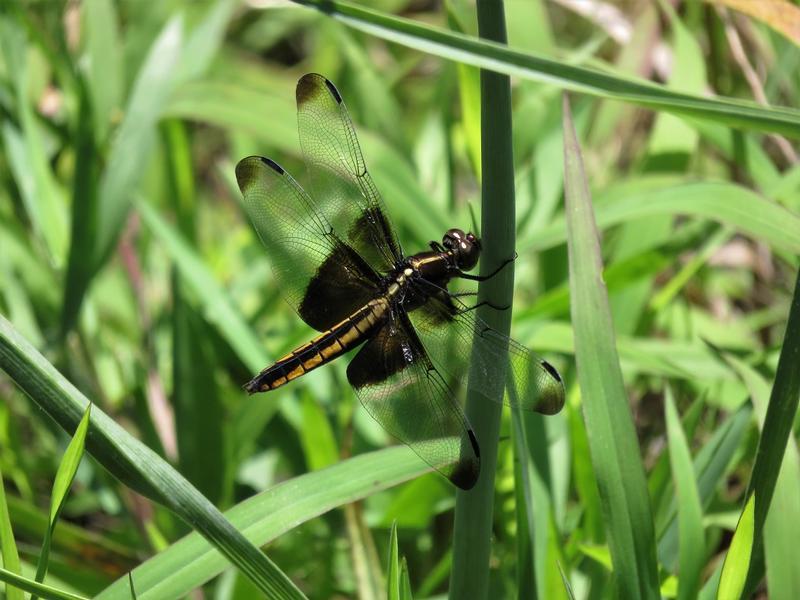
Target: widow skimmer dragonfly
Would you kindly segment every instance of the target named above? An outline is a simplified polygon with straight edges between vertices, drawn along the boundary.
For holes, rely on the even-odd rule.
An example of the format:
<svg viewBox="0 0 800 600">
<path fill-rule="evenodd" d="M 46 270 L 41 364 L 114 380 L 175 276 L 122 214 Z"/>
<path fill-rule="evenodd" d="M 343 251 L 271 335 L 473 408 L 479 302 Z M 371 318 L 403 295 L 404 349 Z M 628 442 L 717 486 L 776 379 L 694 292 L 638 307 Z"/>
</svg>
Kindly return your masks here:
<svg viewBox="0 0 800 600">
<path fill-rule="evenodd" d="M 257 156 L 244 158 L 235 169 L 247 212 L 269 254 L 275 278 L 288 301 L 307 324 L 321 333 L 265 369 L 244 386 L 250 394 L 273 390 L 361 345 L 347 369 L 347 377 L 366 410 L 385 430 L 411 447 L 419 456 L 461 489 L 470 489 L 478 478 L 480 463 L 479 444 L 455 394 L 470 372 L 470 387 L 492 399 L 504 387 L 506 404 L 546 414 L 558 413 L 564 403 L 564 386 L 556 369 L 518 343 L 490 328 L 446 288 L 452 278 L 483 279 L 466 273 L 476 267 L 482 247 L 475 235 L 451 228 L 440 243 L 431 241 L 430 250 L 407 256 L 403 252 L 378 191 L 367 170 L 349 114 L 335 85 L 319 74 L 306 74 L 298 81 L 296 92 L 300 144 L 312 178 L 311 196 L 274 160 Z"/>
</svg>

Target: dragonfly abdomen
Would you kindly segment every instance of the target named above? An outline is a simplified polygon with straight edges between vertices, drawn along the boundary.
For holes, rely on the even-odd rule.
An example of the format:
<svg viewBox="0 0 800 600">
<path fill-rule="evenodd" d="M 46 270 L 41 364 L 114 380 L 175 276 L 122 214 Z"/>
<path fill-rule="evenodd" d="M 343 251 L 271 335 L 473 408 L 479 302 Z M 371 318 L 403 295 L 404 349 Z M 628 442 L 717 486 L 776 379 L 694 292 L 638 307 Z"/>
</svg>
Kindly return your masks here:
<svg viewBox="0 0 800 600">
<path fill-rule="evenodd" d="M 310 341 L 298 347 L 265 369 L 244 386 L 248 393 L 264 392 L 278 388 L 312 370 L 333 360 L 368 339 L 375 327 L 382 322 L 388 312 L 389 302 L 383 297 L 371 301 L 365 306 Z"/>
</svg>

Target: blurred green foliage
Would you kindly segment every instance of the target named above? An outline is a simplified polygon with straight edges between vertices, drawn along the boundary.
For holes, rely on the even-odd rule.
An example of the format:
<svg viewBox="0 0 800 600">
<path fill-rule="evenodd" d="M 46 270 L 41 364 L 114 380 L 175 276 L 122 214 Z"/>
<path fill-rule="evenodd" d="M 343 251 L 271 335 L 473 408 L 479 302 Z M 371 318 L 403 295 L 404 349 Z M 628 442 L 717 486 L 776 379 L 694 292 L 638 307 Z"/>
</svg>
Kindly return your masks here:
<svg viewBox="0 0 800 600">
<path fill-rule="evenodd" d="M 435 473 L 416 476 L 396 454 L 387 454 L 387 480 L 372 494 L 368 482 L 377 459 L 315 471 L 393 443 L 355 402 L 340 360 L 272 394 L 248 398 L 240 387 L 254 372 L 307 339 L 310 333 L 272 284 L 268 259 L 244 214 L 232 170 L 239 159 L 252 153 L 273 157 L 303 181 L 292 90 L 300 74 L 316 70 L 336 82 L 354 119 L 366 160 L 407 250 L 423 249 L 451 226 L 469 227 L 479 206 L 479 95 L 477 71 L 358 31 L 314 10 L 273 2 L 96 0 L 74 2 L 13 0 L 0 8 L 0 314 L 101 410 L 169 461 L 206 496 L 242 529 L 252 526 L 273 561 L 311 598 L 429 597 L 446 591 L 450 567 L 454 489 Z M 800 171 L 796 140 L 590 96 L 574 95 L 572 107 L 598 228 L 617 353 L 647 479 L 662 594 L 714 596 L 721 564 L 743 503 L 787 321 L 800 252 Z M 491 597 L 567 597 L 588 598 L 615 597 L 606 526 L 588 441 L 595 432 L 577 386 L 568 278 L 560 88 L 538 81 L 513 79 L 513 132 L 518 225 L 513 337 L 557 363 L 567 383 L 568 405 L 560 415 L 525 424 L 525 437 L 504 413 L 499 450 L 491 560 Z M 639 76 L 681 93 L 765 99 L 773 106 L 798 106 L 800 48 L 762 23 L 706 3 L 626 1 L 606 21 L 578 15 L 564 1 L 508 0 L 509 44 L 568 65 L 587 65 L 624 77 Z M 52 537 L 46 583 L 65 591 L 92 596 L 116 581 L 128 590 L 127 571 L 168 548 L 175 566 L 202 551 L 200 537 L 173 545 L 191 529 L 166 508 L 140 496 L 86 457 L 81 464 Z M 0 472 L 23 575 L 32 578 L 49 522 L 48 494 L 70 438 L 4 375 L 0 375 Z M 784 556 L 800 535 L 800 502 L 795 420 L 775 495 L 782 516 L 765 525 L 766 578 L 770 597 L 799 597 L 800 573 Z M 475 36 L 474 7 L 468 1 L 380 0 L 369 7 Z M 255 588 L 238 570 L 216 563 L 184 580 L 214 598 L 251 598 Z M 705 545 L 685 584 L 681 580 L 680 530 L 701 518 Z M 257 498 L 249 512 L 240 502 L 283 481 L 285 486 Z M 700 515 L 680 514 L 684 498 L 699 502 Z M 520 463 L 520 443 L 533 447 L 534 464 Z M 364 476 L 339 494 L 337 477 L 352 477 Z M 161 575 L 165 581 L 183 577 L 174 565 Z M 299 480 L 294 495 L 290 484 L 309 470 L 319 479 Z M 133 574 L 137 595 L 150 597 Z M 668 383 L 675 399 L 664 402 Z"/>
</svg>

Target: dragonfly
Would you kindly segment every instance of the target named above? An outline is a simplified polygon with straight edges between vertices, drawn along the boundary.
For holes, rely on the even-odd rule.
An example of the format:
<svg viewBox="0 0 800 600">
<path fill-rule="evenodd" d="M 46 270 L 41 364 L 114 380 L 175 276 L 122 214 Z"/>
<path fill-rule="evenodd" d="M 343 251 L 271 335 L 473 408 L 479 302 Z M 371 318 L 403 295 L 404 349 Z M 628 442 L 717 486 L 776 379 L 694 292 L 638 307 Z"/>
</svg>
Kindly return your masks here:
<svg viewBox="0 0 800 600">
<path fill-rule="evenodd" d="M 347 368 L 347 378 L 364 408 L 387 432 L 403 442 L 460 489 L 472 489 L 481 471 L 479 442 L 463 410 L 461 397 L 466 383 L 479 394 L 519 409 L 554 415 L 563 407 L 565 394 L 562 379 L 554 367 L 517 342 L 491 328 L 447 286 L 454 278 L 482 281 L 500 271 L 484 276 L 469 274 L 478 264 L 482 247 L 477 236 L 454 227 L 445 233 L 441 242 L 431 241 L 429 249 L 408 256 L 404 253 L 381 196 L 366 167 L 354 127 L 338 89 L 321 74 L 302 75 L 296 87 L 298 128 L 303 157 L 312 179 L 307 191 L 276 161 L 259 156 L 244 157 L 235 168 L 246 211 L 268 253 L 275 280 L 286 300 L 318 335 L 264 369 L 244 386 L 249 394 L 272 391 L 359 347 Z"/>
</svg>

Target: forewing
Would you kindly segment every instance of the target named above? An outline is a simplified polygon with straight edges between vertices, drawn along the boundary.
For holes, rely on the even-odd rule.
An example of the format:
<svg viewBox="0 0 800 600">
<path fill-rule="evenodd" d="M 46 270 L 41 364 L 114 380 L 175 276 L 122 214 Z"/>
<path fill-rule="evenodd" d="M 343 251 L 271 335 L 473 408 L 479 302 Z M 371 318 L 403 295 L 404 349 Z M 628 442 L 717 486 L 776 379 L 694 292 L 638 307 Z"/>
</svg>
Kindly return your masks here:
<svg viewBox="0 0 800 600">
<path fill-rule="evenodd" d="M 285 170 L 272 160 L 252 155 L 240 161 L 236 168 L 237 180 L 243 195 L 245 208 L 268 253 L 277 284 L 287 300 L 311 327 L 323 331 L 355 312 L 376 296 L 380 279 L 371 267 L 347 244 L 338 237 L 324 216 L 316 209 L 313 201 L 300 186 Z"/>
<path fill-rule="evenodd" d="M 461 489 L 470 489 L 475 484 L 480 470 L 479 448 L 473 432 L 462 410 L 447 385 L 432 364 L 403 312 L 397 318 L 390 320 L 363 346 L 348 366 L 347 375 L 361 402 L 372 417 L 388 432 L 408 445 L 424 460 Z"/>
<path fill-rule="evenodd" d="M 342 238 L 366 259 L 377 272 L 388 272 L 404 256 L 389 220 L 379 193 L 367 170 L 354 128 L 340 94 L 333 84 L 321 75 L 311 73 L 303 76 L 297 84 L 296 95 L 300 143 L 311 175 L 311 190 L 319 208 Z"/>
<path fill-rule="evenodd" d="M 503 402 L 512 407 L 535 411 L 545 414 L 556 414 L 564 406 L 565 394 L 563 383 L 556 369 L 522 345 L 492 329 L 459 301 L 443 291 L 429 299 L 423 307 L 410 313 L 411 320 L 434 365 L 448 378 L 465 386 L 469 376 L 469 385 L 484 396 L 493 400 L 498 399 L 498 391 L 504 387 Z"/>
</svg>

